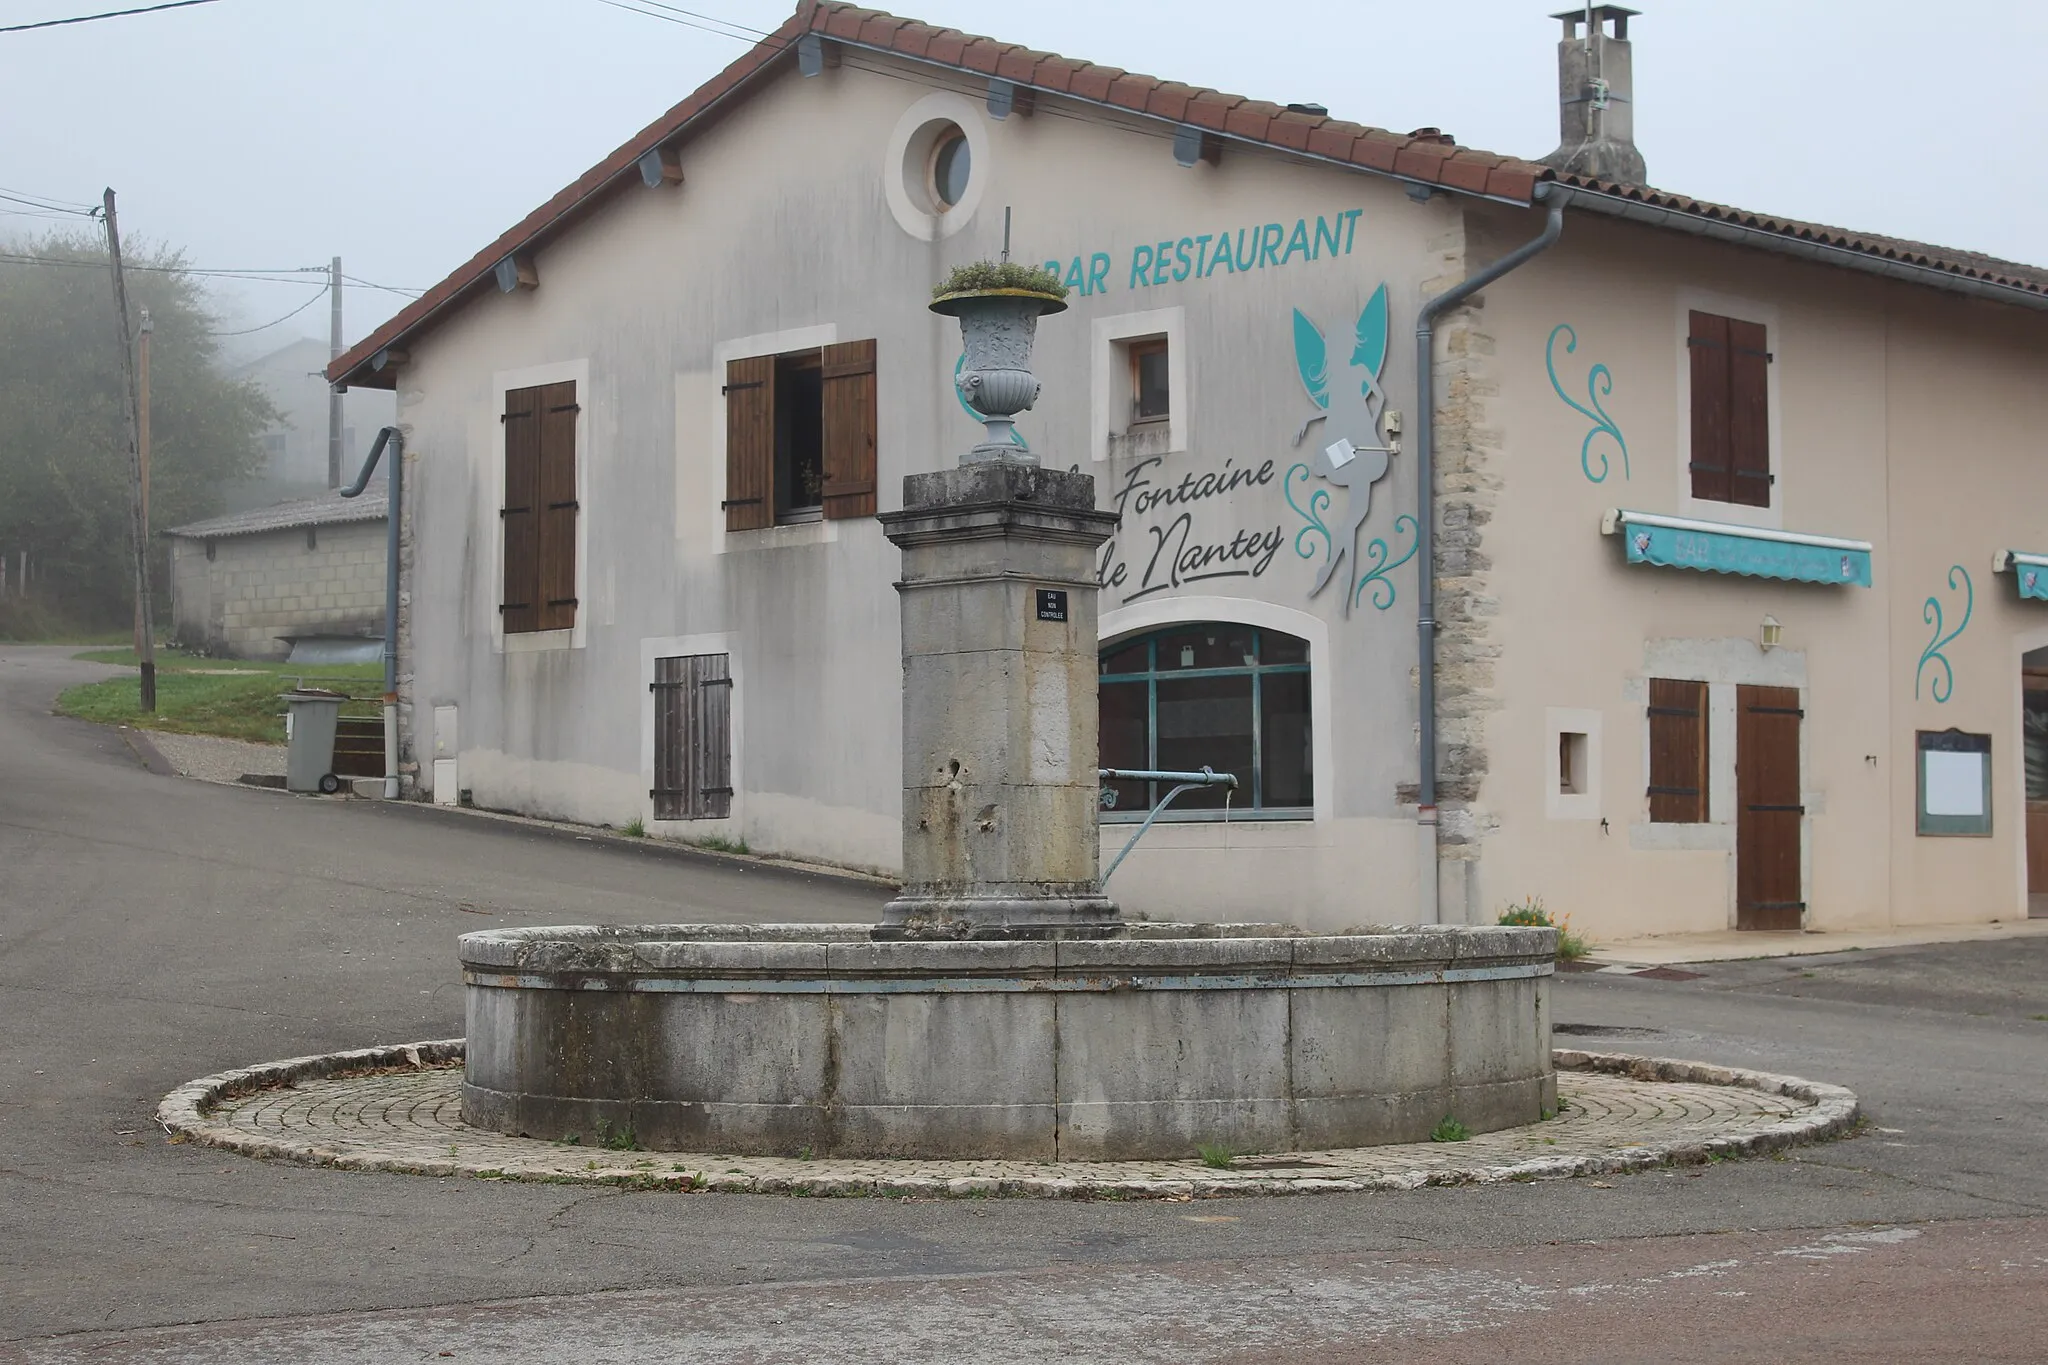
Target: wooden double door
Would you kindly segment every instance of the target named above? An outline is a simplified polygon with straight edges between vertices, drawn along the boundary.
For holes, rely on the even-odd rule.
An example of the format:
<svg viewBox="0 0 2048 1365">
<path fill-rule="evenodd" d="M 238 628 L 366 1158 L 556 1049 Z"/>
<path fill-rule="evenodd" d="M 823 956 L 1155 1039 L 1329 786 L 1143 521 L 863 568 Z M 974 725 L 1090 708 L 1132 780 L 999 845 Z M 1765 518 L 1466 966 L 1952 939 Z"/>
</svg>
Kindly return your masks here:
<svg viewBox="0 0 2048 1365">
<path fill-rule="evenodd" d="M 1804 809 L 1801 796 L 1800 731 L 1803 716 L 1798 689 L 1741 685 L 1737 690 L 1736 763 L 1737 813 L 1737 929 L 1742 930 L 1801 930 L 1805 908 L 1801 870 Z"/>
</svg>

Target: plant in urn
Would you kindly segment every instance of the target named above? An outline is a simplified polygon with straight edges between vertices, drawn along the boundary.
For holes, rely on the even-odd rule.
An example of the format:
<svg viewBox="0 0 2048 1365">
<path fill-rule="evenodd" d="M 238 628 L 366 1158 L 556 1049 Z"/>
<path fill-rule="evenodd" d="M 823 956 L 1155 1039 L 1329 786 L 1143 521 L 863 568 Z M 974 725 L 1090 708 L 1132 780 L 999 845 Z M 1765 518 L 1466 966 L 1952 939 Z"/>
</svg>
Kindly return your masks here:
<svg viewBox="0 0 2048 1365">
<path fill-rule="evenodd" d="M 1042 387 L 1029 368 L 1037 317 L 1065 310 L 1066 289 L 1055 273 L 1043 267 L 983 261 L 957 267 L 934 290 L 931 311 L 959 319 L 967 359 L 955 381 L 964 400 L 986 423 L 986 439 L 962 456 L 962 463 L 1003 462 L 1035 466 L 1039 462 L 1015 433 L 1014 414 L 1032 407 Z"/>
</svg>

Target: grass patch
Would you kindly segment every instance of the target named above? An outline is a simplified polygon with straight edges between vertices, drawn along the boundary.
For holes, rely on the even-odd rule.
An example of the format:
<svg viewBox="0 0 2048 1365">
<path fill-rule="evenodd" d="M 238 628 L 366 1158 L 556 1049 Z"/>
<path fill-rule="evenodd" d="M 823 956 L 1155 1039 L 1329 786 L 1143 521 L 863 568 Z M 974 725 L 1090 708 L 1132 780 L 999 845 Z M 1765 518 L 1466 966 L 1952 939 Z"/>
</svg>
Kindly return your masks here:
<svg viewBox="0 0 2048 1365">
<path fill-rule="evenodd" d="M 1212 1168 L 1227 1169 L 1233 1165 L 1237 1155 L 1236 1151 L 1227 1145 L 1219 1144 L 1199 1144 L 1197 1150 L 1203 1164 Z"/>
<path fill-rule="evenodd" d="M 1558 931 L 1556 957 L 1562 961 L 1580 960 L 1590 955 L 1593 945 L 1585 936 L 1571 929 L 1569 913 L 1556 919 L 1547 910 L 1540 897 L 1531 895 L 1522 902 L 1509 905 L 1497 919 L 1498 925 L 1516 927 L 1551 927 Z"/>
<path fill-rule="evenodd" d="M 356 698 L 343 706 L 343 715 L 372 717 L 381 713 L 377 692 L 382 676 L 381 664 L 290 665 L 274 662 L 209 659 L 166 650 L 157 659 L 157 710 L 153 715 L 141 712 L 139 669 L 132 648 L 85 650 L 78 658 L 138 670 L 130 674 L 72 687 L 58 696 L 57 713 L 91 721 L 182 733 L 213 735 L 255 742 L 283 743 L 284 739 L 282 692 L 301 684 L 349 693 Z"/>
<path fill-rule="evenodd" d="M 752 852 L 744 839 L 730 840 L 717 836 L 709 836 L 704 838 L 690 841 L 694 846 L 704 850 L 727 854 L 748 855 Z"/>
<path fill-rule="evenodd" d="M 1469 1129 L 1454 1117 L 1447 1115 L 1431 1130 L 1430 1141 L 1441 1143 L 1467 1141 L 1471 1135 Z"/>
<path fill-rule="evenodd" d="M 639 838 L 645 838 L 647 833 L 644 820 L 637 816 L 620 828 L 620 833 L 626 837 Z"/>
</svg>

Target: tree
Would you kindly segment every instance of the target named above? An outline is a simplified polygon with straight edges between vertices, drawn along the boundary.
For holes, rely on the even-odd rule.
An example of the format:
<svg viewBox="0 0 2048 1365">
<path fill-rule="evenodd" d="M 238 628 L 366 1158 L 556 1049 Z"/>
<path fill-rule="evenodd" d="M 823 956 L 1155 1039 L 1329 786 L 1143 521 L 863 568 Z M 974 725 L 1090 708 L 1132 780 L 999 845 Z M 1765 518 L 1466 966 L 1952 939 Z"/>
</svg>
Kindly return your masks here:
<svg viewBox="0 0 2048 1365">
<path fill-rule="evenodd" d="M 0 246 L 0 551 L 28 550 L 61 614 L 92 625 L 121 625 L 133 615 L 124 375 L 114 337 L 111 291 L 104 240 L 90 232 L 52 235 L 24 246 Z M 261 434 L 277 415 L 256 385 L 228 377 L 214 335 L 221 323 L 203 286 L 174 251 L 126 248 L 131 334 L 148 308 L 154 329 L 151 353 L 151 523 L 154 530 L 217 513 L 227 482 L 256 468 L 262 459 Z M 167 553 L 161 543 L 152 546 L 159 607 L 168 601 Z"/>
</svg>

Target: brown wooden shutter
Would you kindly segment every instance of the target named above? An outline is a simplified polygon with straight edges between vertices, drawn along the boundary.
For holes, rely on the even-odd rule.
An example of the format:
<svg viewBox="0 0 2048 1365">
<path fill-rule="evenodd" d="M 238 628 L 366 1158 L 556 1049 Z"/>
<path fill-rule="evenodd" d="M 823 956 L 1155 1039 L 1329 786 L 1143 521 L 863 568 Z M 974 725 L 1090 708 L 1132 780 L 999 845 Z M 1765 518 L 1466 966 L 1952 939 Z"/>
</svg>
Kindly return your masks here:
<svg viewBox="0 0 2048 1365">
<path fill-rule="evenodd" d="M 1731 500 L 1729 319 L 1694 310 L 1690 314 L 1688 344 L 1690 363 L 1691 442 L 1690 467 L 1692 497 L 1697 499 L 1726 502 Z"/>
<path fill-rule="evenodd" d="M 1704 823 L 1708 818 L 1707 685 L 1703 682 L 1649 679 L 1648 731 L 1650 754 L 1648 795 L 1652 823 Z"/>
<path fill-rule="evenodd" d="M 538 582 L 539 586 L 539 630 L 566 629 L 574 626 L 578 599 L 576 572 L 576 533 L 579 510 L 576 470 L 576 435 L 578 407 L 574 381 L 544 385 L 540 391 Z"/>
<path fill-rule="evenodd" d="M 761 356 L 729 360 L 724 391 L 727 405 L 727 489 L 724 504 L 727 531 L 755 529 L 771 526 L 775 521 L 774 478 L 775 357 Z"/>
<path fill-rule="evenodd" d="M 1772 486 L 1769 456 L 1768 403 L 1768 367 L 1771 358 L 1766 348 L 1766 328 L 1761 324 L 1731 319 L 1727 321 L 1729 348 L 1729 502 L 1760 507 L 1770 506 Z"/>
<path fill-rule="evenodd" d="M 823 507 L 826 518 L 866 517 L 876 514 L 877 463 L 876 448 L 877 406 L 876 341 L 869 339 L 822 348 Z"/>
<path fill-rule="evenodd" d="M 503 416 L 505 460 L 503 505 L 500 511 L 503 541 L 503 570 L 500 609 L 506 634 L 528 632 L 539 629 L 540 590 L 539 577 L 539 515 L 542 388 L 527 388 L 507 391 Z"/>
<path fill-rule="evenodd" d="M 650 791 L 657 820 L 718 819 L 729 818 L 731 805 L 730 722 L 731 681 L 727 654 L 660 658 L 655 661 L 656 677 L 650 685 L 655 697 L 655 787 Z"/>
</svg>

